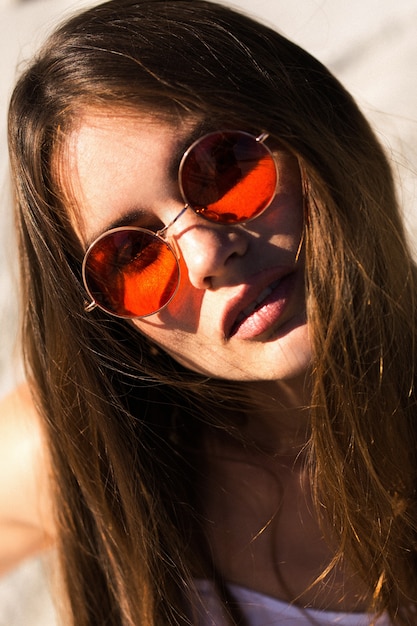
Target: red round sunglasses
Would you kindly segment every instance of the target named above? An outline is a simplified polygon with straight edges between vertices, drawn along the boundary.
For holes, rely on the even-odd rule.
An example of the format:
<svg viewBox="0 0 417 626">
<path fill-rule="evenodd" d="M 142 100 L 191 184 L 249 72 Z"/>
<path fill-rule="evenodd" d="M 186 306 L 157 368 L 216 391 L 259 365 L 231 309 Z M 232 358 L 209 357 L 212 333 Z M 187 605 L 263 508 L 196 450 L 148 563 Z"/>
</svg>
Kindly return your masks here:
<svg viewBox="0 0 417 626">
<path fill-rule="evenodd" d="M 257 136 L 243 131 L 226 130 L 208 133 L 196 141 L 185 151 L 180 163 L 178 175 L 179 186 L 185 205 L 178 215 L 165 227 L 156 232 L 140 227 L 121 227 L 112 229 L 99 236 L 89 247 L 84 257 L 82 268 L 83 282 L 92 301 L 85 306 L 87 312 L 97 307 L 114 316 L 125 318 L 142 318 L 158 312 L 170 302 L 178 289 L 180 278 L 180 267 L 177 253 L 166 239 L 167 230 L 189 209 L 209 221 L 225 225 L 242 224 L 258 217 L 270 204 L 275 196 L 277 183 L 277 169 L 274 157 L 264 142 L 268 136 L 267 132 Z"/>
</svg>

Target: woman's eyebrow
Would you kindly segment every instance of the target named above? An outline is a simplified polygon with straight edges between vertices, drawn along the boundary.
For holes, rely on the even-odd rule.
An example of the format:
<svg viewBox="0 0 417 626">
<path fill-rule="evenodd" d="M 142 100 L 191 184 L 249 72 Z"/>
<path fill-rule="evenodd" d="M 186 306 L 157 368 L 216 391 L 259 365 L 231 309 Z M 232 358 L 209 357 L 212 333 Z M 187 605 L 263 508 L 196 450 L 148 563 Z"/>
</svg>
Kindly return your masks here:
<svg viewBox="0 0 417 626">
<path fill-rule="evenodd" d="M 141 209 L 136 208 L 127 211 L 112 222 L 108 223 L 98 231 L 93 233 L 89 238 L 87 242 L 87 248 L 98 238 L 105 233 L 115 228 L 126 226 L 127 227 L 131 225 L 135 224 L 149 214 Z"/>
<path fill-rule="evenodd" d="M 129 226 L 137 222 L 145 216 L 145 211 L 140 209 L 134 209 L 129 211 L 128 211 L 118 218 L 109 224 L 106 230 L 108 230 L 119 227 L 124 226 Z"/>
<path fill-rule="evenodd" d="M 191 132 L 176 143 L 175 148 L 169 163 L 169 175 L 174 180 L 178 179 L 178 169 L 182 158 L 187 149 L 198 139 L 210 131 L 212 127 L 208 125 L 207 121 L 203 120 L 192 128 Z"/>
</svg>

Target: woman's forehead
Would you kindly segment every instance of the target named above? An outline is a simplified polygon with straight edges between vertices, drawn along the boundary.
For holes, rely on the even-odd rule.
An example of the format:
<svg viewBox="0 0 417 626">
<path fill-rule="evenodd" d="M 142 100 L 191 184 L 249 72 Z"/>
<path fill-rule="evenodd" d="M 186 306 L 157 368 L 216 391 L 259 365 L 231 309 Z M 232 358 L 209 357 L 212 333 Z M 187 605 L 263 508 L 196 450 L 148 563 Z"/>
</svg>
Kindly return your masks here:
<svg viewBox="0 0 417 626">
<path fill-rule="evenodd" d="M 88 110 L 78 117 L 56 157 L 55 167 L 68 211 L 78 234 L 83 241 L 87 241 L 106 228 L 107 224 L 119 217 L 119 213 L 134 208 L 138 197 L 138 187 L 150 190 L 176 175 L 177 164 L 196 124 L 189 120 L 175 123 L 160 119 L 155 116 L 115 110 L 109 111 Z M 141 198 L 144 208 L 150 201 L 145 195 Z"/>
</svg>

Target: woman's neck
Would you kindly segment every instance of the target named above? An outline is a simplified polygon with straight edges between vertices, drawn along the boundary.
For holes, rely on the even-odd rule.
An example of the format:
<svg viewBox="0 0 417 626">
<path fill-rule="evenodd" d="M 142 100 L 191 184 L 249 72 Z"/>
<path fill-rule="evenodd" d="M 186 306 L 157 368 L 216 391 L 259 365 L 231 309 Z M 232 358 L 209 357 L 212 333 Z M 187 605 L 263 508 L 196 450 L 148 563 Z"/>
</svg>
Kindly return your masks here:
<svg viewBox="0 0 417 626">
<path fill-rule="evenodd" d="M 246 422 L 242 429 L 244 436 L 266 452 L 278 456 L 297 455 L 304 448 L 310 437 L 310 394 L 308 378 L 304 376 L 298 379 L 289 381 L 266 381 L 250 383 L 248 387 L 250 406 L 246 415 Z"/>
</svg>

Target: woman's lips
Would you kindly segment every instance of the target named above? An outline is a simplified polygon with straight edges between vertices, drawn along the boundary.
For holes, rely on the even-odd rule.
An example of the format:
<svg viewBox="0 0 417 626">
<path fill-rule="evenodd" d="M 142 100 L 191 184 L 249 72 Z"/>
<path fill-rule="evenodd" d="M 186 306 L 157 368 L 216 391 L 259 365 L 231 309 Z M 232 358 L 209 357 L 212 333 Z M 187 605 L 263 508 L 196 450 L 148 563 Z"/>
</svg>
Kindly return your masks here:
<svg viewBox="0 0 417 626">
<path fill-rule="evenodd" d="M 274 281 L 261 291 L 257 297 L 247 306 L 239 312 L 228 334 L 228 340 L 232 337 L 240 339 L 249 339 L 257 337 L 267 331 L 279 321 L 285 309 L 294 285 L 296 273 L 292 272 Z"/>
</svg>

